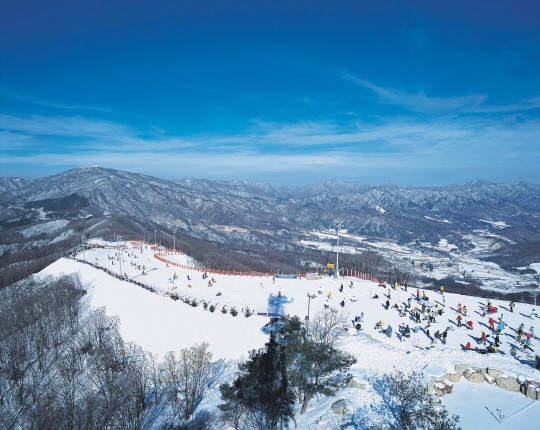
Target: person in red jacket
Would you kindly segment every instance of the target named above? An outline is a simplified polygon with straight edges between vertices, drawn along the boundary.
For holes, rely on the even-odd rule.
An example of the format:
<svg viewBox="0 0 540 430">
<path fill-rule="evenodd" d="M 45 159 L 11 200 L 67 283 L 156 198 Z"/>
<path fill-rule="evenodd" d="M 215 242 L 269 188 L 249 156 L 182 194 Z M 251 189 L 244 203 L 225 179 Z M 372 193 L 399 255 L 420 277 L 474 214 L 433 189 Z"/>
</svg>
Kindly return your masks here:
<svg viewBox="0 0 540 430">
<path fill-rule="evenodd" d="M 494 328 L 494 322 L 493 318 L 489 318 L 489 327 L 493 332 Z"/>
<path fill-rule="evenodd" d="M 486 337 L 484 331 L 482 331 L 482 333 L 479 343 L 483 343 L 485 346 L 486 342 Z"/>
<path fill-rule="evenodd" d="M 473 327 L 473 323 L 472 321 L 468 321 L 467 323 L 469 327 L 469 329 L 471 329 L 472 331 Z"/>
<path fill-rule="evenodd" d="M 469 341 L 466 345 L 466 349 L 471 349 L 471 346 Z"/>
<path fill-rule="evenodd" d="M 462 318 L 461 315 L 458 315 L 457 320 L 457 326 L 460 327 L 461 325 Z"/>
</svg>

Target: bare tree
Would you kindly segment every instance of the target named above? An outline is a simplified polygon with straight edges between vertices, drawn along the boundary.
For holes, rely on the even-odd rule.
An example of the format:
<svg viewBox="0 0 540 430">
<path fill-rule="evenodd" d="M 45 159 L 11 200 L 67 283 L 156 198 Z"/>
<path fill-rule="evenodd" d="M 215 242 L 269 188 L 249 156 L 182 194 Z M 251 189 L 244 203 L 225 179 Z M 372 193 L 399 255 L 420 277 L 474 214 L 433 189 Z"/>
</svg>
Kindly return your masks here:
<svg viewBox="0 0 540 430">
<path fill-rule="evenodd" d="M 343 311 L 339 311 L 335 309 L 326 309 L 319 312 L 310 320 L 310 331 L 315 341 L 327 345 L 334 345 L 339 336 L 343 334 L 348 323 L 348 316 Z"/>
<path fill-rule="evenodd" d="M 165 360 L 165 368 L 167 383 L 167 392 L 176 414 L 182 419 L 186 420 L 190 419 L 196 407 L 204 397 L 211 386 L 216 382 L 223 367 L 223 361 L 212 362 L 212 353 L 208 351 L 209 343 L 204 343 L 181 350 L 178 359 L 173 352 L 169 353 Z"/>
</svg>

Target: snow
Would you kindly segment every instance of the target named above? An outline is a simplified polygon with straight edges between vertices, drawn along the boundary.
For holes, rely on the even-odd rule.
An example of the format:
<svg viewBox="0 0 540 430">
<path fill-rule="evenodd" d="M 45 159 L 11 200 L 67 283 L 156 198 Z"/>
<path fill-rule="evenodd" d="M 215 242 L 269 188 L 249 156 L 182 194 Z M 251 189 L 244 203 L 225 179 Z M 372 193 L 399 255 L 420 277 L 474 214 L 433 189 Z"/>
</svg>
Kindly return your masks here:
<svg viewBox="0 0 540 430">
<path fill-rule="evenodd" d="M 180 301 L 174 301 L 169 298 L 154 294 L 134 284 L 116 279 L 99 270 L 73 260 L 61 259 L 40 272 L 45 275 L 79 273 L 82 281 L 89 290 L 90 303 L 94 308 L 105 307 L 108 315 L 118 316 L 121 322 L 120 333 L 125 341 L 132 341 L 138 344 L 145 350 L 158 354 L 162 357 L 169 351 L 190 347 L 196 343 L 209 342 L 214 358 L 237 359 L 251 350 L 261 348 L 268 339 L 259 329 L 268 319 L 254 316 L 249 318 L 239 315 L 233 318 L 230 314 L 222 315 L 218 308 L 213 314 L 203 311 L 201 307 L 194 308 Z"/>
<path fill-rule="evenodd" d="M 494 227 L 496 228 L 503 229 L 501 228 L 511 227 L 503 221 L 496 221 L 486 220 L 480 219 L 479 221 L 490 224 Z"/>
<path fill-rule="evenodd" d="M 481 430 L 494 428 L 502 430 L 527 429 L 538 428 L 538 418 L 540 414 L 540 402 L 529 399 L 520 393 L 505 391 L 496 386 L 485 383 L 475 383 L 462 379 L 455 385 L 452 393 L 443 397 L 443 403 L 451 414 L 456 414 L 460 416 L 460 426 L 465 430 L 470 429 Z M 501 410 L 505 417 L 500 424 L 491 414 L 486 407 L 497 417 L 497 409 Z"/>
<path fill-rule="evenodd" d="M 26 229 L 21 231 L 20 234 L 27 238 L 33 236 L 41 234 L 48 234 L 60 230 L 66 226 L 70 223 L 68 220 L 56 220 L 45 223 L 38 224 Z"/>
<path fill-rule="evenodd" d="M 408 297 L 416 295 L 416 289 L 411 288 L 407 291 L 401 286 L 391 291 L 390 310 L 383 308 L 388 290 L 375 283 L 354 278 L 288 279 L 279 278 L 272 282 L 272 274 L 257 276 L 237 276 L 212 273 L 204 280 L 201 272 L 168 265 L 156 259 L 150 247 L 138 248 L 122 242 L 122 274 L 156 288 L 157 292 L 152 293 L 132 283 L 119 280 L 87 264 L 70 259 L 61 259 L 42 272 L 52 274 L 78 272 L 88 287 L 91 306 L 105 306 L 107 314 L 119 316 L 121 333 L 125 340 L 137 342 L 146 350 L 162 355 L 171 350 L 178 350 L 203 341 L 209 342 L 214 357 L 236 360 L 246 356 L 250 350 L 262 347 L 268 338 L 260 329 L 270 320 L 265 316 L 256 315 L 249 318 L 220 313 L 222 305 L 240 310 L 248 306 L 262 314 L 270 312 L 299 315 L 302 320 L 308 313 L 307 293 L 316 295 L 310 302 L 310 316 L 322 310 L 327 302 L 333 308 L 344 311 L 351 322 L 348 333 L 342 337 L 338 347 L 355 355 L 358 361 L 350 370 L 355 379 L 370 381 L 371 372 L 388 373 L 394 368 L 406 371 L 421 370 L 427 375 L 439 377 L 452 370 L 455 364 L 464 363 L 470 366 L 501 369 L 508 375 L 518 375 L 540 382 L 540 371 L 533 369 L 533 357 L 520 348 L 516 359 L 509 354 L 518 325 L 524 323 L 527 331 L 532 325 L 539 334 L 540 324 L 528 317 L 533 309 L 531 305 L 517 303 L 513 314 L 507 310 L 508 301 L 491 300 L 499 311 L 493 316 L 497 321 L 501 316 L 508 326 L 501 336 L 501 354 L 482 354 L 462 349 L 468 341 L 474 348 L 482 330 L 489 334 L 488 317 L 479 315 L 480 305 L 485 305 L 486 299 L 445 293 L 444 316 L 437 316 L 437 322 L 428 326 L 427 321 L 417 324 L 391 307 L 395 304 L 402 305 Z M 450 411 L 461 416 L 460 426 L 464 429 L 488 429 L 497 424 L 502 428 L 529 428 L 533 418 L 540 412 L 539 406 L 521 394 L 509 392 L 487 383 L 474 384 L 462 379 L 454 385 L 453 392 L 441 398 Z M 300 429 L 309 429 L 320 421 L 320 428 L 327 428 L 335 417 L 328 412 L 331 404 L 340 398 L 345 398 L 354 411 L 373 404 L 378 397 L 370 385 L 366 390 L 346 389 L 339 392 L 339 398 L 322 398 L 310 405 L 306 414 L 297 418 Z M 119 273 L 118 249 L 108 242 L 91 240 L 90 243 L 109 247 L 89 250 L 75 257 Z M 167 295 L 172 292 L 200 300 L 215 302 L 218 308 L 214 313 L 170 299 Z M 463 321 L 473 320 L 474 330 L 456 327 L 457 304 L 466 305 L 469 311 Z M 447 344 L 435 343 L 424 332 L 428 328 L 431 336 L 450 327 Z M 407 340 L 398 336 L 401 323 L 421 329 Z M 498 424 L 483 406 L 502 409 L 506 417 L 502 424 Z M 193 263 L 189 256 L 172 254 L 160 256 L 181 265 Z M 426 293 L 433 305 L 442 305 L 442 294 L 428 289 Z M 377 320 L 394 329 L 390 338 L 374 328 Z M 363 330 L 357 333 L 352 326 L 353 317 L 364 313 Z M 533 350 L 539 347 L 539 340 L 532 341 Z M 412 306 L 420 308 L 420 304 L 413 300 Z M 216 281 L 211 287 L 208 283 L 212 278 Z M 144 275 L 138 267 L 145 265 Z M 344 287 L 342 294 L 338 289 L 342 283 Z M 371 298 L 376 293 L 379 299 Z"/>
</svg>

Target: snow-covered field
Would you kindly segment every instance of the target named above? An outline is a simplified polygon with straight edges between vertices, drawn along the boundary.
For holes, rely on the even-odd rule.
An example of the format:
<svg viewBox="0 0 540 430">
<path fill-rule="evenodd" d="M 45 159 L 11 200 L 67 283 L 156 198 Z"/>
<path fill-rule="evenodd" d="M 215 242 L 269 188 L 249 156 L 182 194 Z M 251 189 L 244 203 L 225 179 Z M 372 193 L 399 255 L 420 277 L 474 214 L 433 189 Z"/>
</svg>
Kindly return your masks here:
<svg viewBox="0 0 540 430">
<path fill-rule="evenodd" d="M 500 241 L 514 243 L 500 235 L 495 234 L 487 230 L 475 230 L 473 234 L 464 235 L 463 239 L 469 242 L 475 248 L 471 251 L 464 253 L 460 252 L 456 245 L 448 243 L 448 239 L 441 239 L 435 246 L 428 242 L 421 242 L 421 246 L 429 250 L 445 252 L 447 256 L 434 256 L 420 250 L 416 247 L 401 245 L 388 241 L 371 241 L 364 237 L 353 235 L 344 230 L 344 233 L 340 232 L 340 237 L 359 244 L 352 246 L 340 242 L 340 252 L 354 254 L 369 249 L 374 250 L 389 259 L 405 265 L 411 270 L 422 276 L 432 277 L 438 279 L 453 277 L 457 279 L 470 278 L 480 282 L 483 288 L 508 292 L 514 292 L 538 284 L 530 274 L 520 275 L 507 272 L 496 264 L 480 260 L 477 256 L 488 251 Z M 296 244 L 325 251 L 336 252 L 336 233 L 330 232 L 311 231 L 309 236 L 316 236 L 319 240 L 302 240 L 295 242 Z M 429 264 L 433 265 L 433 271 L 426 270 Z M 447 220 L 436 220 L 442 222 Z"/>
<path fill-rule="evenodd" d="M 154 253 L 149 246 L 137 247 L 122 242 L 124 249 L 93 249 L 75 257 L 120 274 L 119 251 L 123 272 L 130 278 L 154 287 L 158 292 L 152 293 L 132 283 L 119 280 L 87 264 L 69 259 L 61 259 L 44 270 L 45 274 L 54 274 L 79 272 L 82 280 L 88 287 L 92 307 L 106 306 L 107 314 L 119 316 L 121 333 L 125 340 L 137 342 L 145 349 L 161 355 L 170 350 L 178 350 L 203 341 L 208 341 L 215 358 L 239 359 L 251 349 L 262 347 L 268 338 L 260 330 L 270 319 L 259 315 L 246 318 L 240 313 L 237 317 L 219 312 L 222 306 L 240 311 L 248 306 L 260 313 L 282 313 L 306 317 L 310 302 L 310 315 L 322 310 L 325 305 L 346 312 L 351 323 L 348 335 L 344 336 L 339 346 L 355 355 L 358 361 L 351 371 L 357 380 L 369 379 L 370 372 L 390 372 L 394 368 L 409 370 L 452 369 L 455 364 L 466 363 L 474 366 L 500 369 L 511 375 L 521 375 L 540 382 L 540 371 L 533 369 L 531 358 L 515 341 L 515 331 L 522 322 L 527 330 L 533 325 L 538 336 L 540 325 L 537 319 L 531 318 L 533 306 L 518 303 L 512 314 L 506 301 L 491 301 L 499 310 L 492 316 L 498 321 L 500 317 L 507 325 L 501 336 L 501 354 L 482 354 L 462 349 L 468 341 L 474 348 L 482 330 L 489 334 L 488 315 L 481 316 L 480 307 L 487 301 L 473 297 L 444 294 L 444 313 L 428 326 L 427 320 L 418 325 L 410 318 L 400 316 L 394 305 L 402 306 L 407 299 L 416 294 L 416 288 L 405 291 L 403 287 L 390 291 L 390 310 L 384 309 L 389 287 L 379 287 L 376 283 L 350 278 L 339 279 L 323 278 L 318 280 L 277 278 L 273 284 L 272 275 L 260 277 L 210 274 L 207 279 L 202 279 L 202 273 L 169 265 L 154 258 Z M 461 415 L 461 428 L 478 430 L 491 428 L 498 424 L 486 409 L 501 409 L 506 417 L 498 428 L 540 428 L 535 423 L 540 415 L 540 402 L 535 402 L 518 393 L 512 393 L 486 383 L 474 384 L 462 378 L 455 386 L 452 393 L 441 398 L 450 412 Z M 310 406 L 307 413 L 299 418 L 299 428 L 332 428 L 330 423 L 335 417 L 329 411 L 330 405 L 339 398 L 347 399 L 351 408 L 361 410 L 376 400 L 374 390 L 349 388 L 339 392 L 337 398 L 322 398 Z M 214 303 L 219 307 L 213 314 L 199 306 L 194 308 L 180 301 L 172 301 L 168 294 L 173 293 Z M 469 309 L 464 321 L 473 320 L 473 330 L 456 327 L 457 308 L 460 303 Z M 420 330 L 407 340 L 396 335 L 401 324 Z M 432 343 L 433 334 L 449 327 L 447 344 Z M 443 296 L 438 292 L 426 290 L 430 304 L 443 305 Z M 353 317 L 364 313 L 363 331 L 356 333 L 352 325 Z M 378 320 L 394 329 L 390 338 L 374 328 Z M 182 264 L 190 263 L 189 257 L 177 254 L 161 256 Z M 210 395 L 207 405 L 218 404 L 218 393 Z M 517 359 L 509 354 L 512 345 L 518 346 Z M 537 338 L 531 342 L 535 351 L 540 342 Z M 411 307 L 421 307 L 414 299 Z M 212 278 L 216 281 L 212 286 L 207 285 Z M 316 296 L 308 302 L 308 293 Z M 429 328 L 431 338 L 425 333 Z"/>
</svg>

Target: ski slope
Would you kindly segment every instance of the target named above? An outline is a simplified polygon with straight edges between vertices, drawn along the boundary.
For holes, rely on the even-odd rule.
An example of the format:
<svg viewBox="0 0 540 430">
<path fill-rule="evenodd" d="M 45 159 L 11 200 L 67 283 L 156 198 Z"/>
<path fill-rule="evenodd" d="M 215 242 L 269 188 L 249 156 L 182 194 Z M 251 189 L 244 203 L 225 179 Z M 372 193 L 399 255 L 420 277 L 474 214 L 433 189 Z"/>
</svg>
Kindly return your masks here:
<svg viewBox="0 0 540 430">
<path fill-rule="evenodd" d="M 266 313 L 298 315 L 303 319 L 309 311 L 311 316 L 326 306 L 345 312 L 351 322 L 349 333 L 342 338 L 339 347 L 354 354 L 359 362 L 350 370 L 357 380 L 368 380 L 373 372 L 388 372 L 395 368 L 406 370 L 452 369 L 455 364 L 464 363 L 474 366 L 502 369 L 506 373 L 540 381 L 540 371 L 533 368 L 530 354 L 515 343 L 515 331 L 522 322 L 527 330 L 533 325 L 538 337 L 538 319 L 532 319 L 533 306 L 517 303 L 513 313 L 508 311 L 508 302 L 492 300 L 498 311 L 493 317 L 498 321 L 501 316 L 507 326 L 501 336 L 501 354 L 481 354 L 462 348 L 469 341 L 474 349 L 482 330 L 489 334 L 488 315 L 481 317 L 480 306 L 486 303 L 485 299 L 444 293 L 444 314 L 428 327 L 427 320 L 417 324 L 408 317 L 400 317 L 393 304 L 400 306 L 412 295 L 416 295 L 416 289 L 400 287 L 390 291 L 390 310 L 385 308 L 389 286 L 379 287 L 376 283 L 349 278 L 335 280 L 329 277 L 314 280 L 277 278 L 273 284 L 272 277 L 233 276 L 212 274 L 202 280 L 202 273 L 168 265 L 154 258 L 154 251 L 148 246 L 138 247 L 122 242 L 120 247 L 96 248 L 77 255 L 75 259 L 61 259 L 44 270 L 42 274 L 78 273 L 89 290 L 90 304 L 95 307 L 105 307 L 108 315 L 117 315 L 120 320 L 120 331 L 124 340 L 138 343 L 144 349 L 163 356 L 167 351 L 181 349 L 203 341 L 209 342 L 215 358 L 237 360 L 247 356 L 249 350 L 262 347 L 268 338 L 260 329 L 270 321 Z M 536 428 L 525 426 L 540 415 L 539 402 L 535 402 L 518 393 L 511 393 L 489 384 L 474 384 L 462 378 L 455 385 L 454 392 L 441 398 L 449 410 L 462 416 L 461 427 L 465 429 L 511 428 Z M 326 427 L 336 417 L 328 410 L 336 398 L 321 398 L 319 402 L 313 402 L 306 414 L 298 418 L 299 428 Z M 352 410 L 360 410 L 378 399 L 372 389 L 361 390 L 350 388 L 338 393 L 339 398 L 347 399 Z M 214 313 L 170 299 L 172 293 L 216 304 L 217 308 Z M 132 283 L 117 279 L 83 261 L 120 273 L 120 257 L 123 275 L 157 289 L 152 293 Z M 464 321 L 472 320 L 474 329 L 456 328 L 457 309 L 459 304 L 468 308 Z M 237 317 L 219 312 L 224 305 L 229 310 L 233 305 L 240 312 L 248 306 L 261 314 L 246 318 L 240 313 Z M 418 327 L 419 331 L 406 340 L 396 335 L 400 324 L 408 324 L 411 329 Z M 436 330 L 442 331 L 448 327 L 454 327 L 448 333 L 447 345 L 431 342 Z M 507 417 L 500 425 L 486 409 L 498 404 Z M 440 292 L 425 290 L 430 304 L 443 305 Z M 394 328 L 391 338 L 374 328 L 378 320 Z M 364 313 L 363 330 L 357 333 L 353 328 L 353 317 Z M 219 394 L 213 391 L 205 405 L 211 409 L 219 405 Z M 188 256 L 172 255 L 163 257 L 189 262 Z M 512 344 L 518 347 L 517 359 L 509 354 Z M 539 342 L 536 338 L 531 347 L 537 350 Z M 420 304 L 413 300 L 411 306 L 420 308 Z M 316 297 L 308 301 L 308 294 Z M 431 337 L 425 335 L 429 328 Z"/>
</svg>

